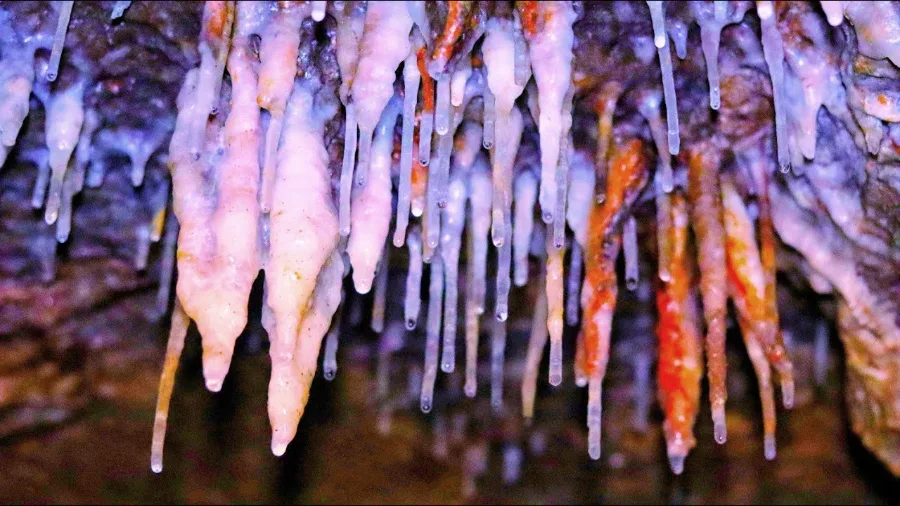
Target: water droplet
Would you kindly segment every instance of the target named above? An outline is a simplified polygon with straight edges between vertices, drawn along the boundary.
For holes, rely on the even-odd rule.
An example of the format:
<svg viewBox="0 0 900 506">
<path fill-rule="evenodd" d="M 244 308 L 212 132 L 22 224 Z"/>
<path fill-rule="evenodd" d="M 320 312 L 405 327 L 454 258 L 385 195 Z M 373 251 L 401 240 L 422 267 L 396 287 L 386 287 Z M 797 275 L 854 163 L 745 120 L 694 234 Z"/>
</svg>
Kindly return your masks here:
<svg viewBox="0 0 900 506">
<path fill-rule="evenodd" d="M 777 454 L 775 436 L 772 434 L 766 434 L 764 440 L 764 455 L 767 460 L 774 460 Z"/>
<path fill-rule="evenodd" d="M 793 381 L 783 381 L 781 386 L 782 388 L 782 400 L 783 404 L 786 409 L 791 409 L 794 404 L 794 385 Z"/>
<path fill-rule="evenodd" d="M 719 444 L 724 444 L 727 440 L 727 429 L 724 423 L 714 423 L 714 437 L 715 441 Z"/>
<path fill-rule="evenodd" d="M 554 387 L 559 386 L 562 382 L 562 376 L 563 375 L 554 373 L 550 375 L 549 379 L 549 383 Z"/>
<path fill-rule="evenodd" d="M 679 475 L 684 471 L 685 456 L 681 455 L 670 455 L 669 460 L 670 466 L 674 474 Z"/>
</svg>

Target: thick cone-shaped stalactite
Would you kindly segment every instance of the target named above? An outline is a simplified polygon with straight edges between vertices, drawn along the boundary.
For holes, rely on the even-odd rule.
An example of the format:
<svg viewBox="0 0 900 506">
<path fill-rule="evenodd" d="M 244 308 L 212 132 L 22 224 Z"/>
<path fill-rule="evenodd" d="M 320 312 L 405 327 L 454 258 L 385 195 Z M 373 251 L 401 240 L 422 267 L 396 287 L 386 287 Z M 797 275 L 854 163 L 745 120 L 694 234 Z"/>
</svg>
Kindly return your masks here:
<svg viewBox="0 0 900 506">
<path fill-rule="evenodd" d="M 378 338 L 366 344 L 377 359 L 377 401 L 388 407 L 396 389 L 427 413 L 446 402 L 443 383 L 463 384 L 466 397 L 488 399 L 497 414 L 520 409 L 525 422 L 539 419 L 542 392 L 568 382 L 585 388 L 586 454 L 598 460 L 604 440 L 604 390 L 613 341 L 631 339 L 636 389 L 656 391 L 670 466 L 677 475 L 689 466 L 691 449 L 728 441 L 730 327 L 752 364 L 760 398 L 765 459 L 777 457 L 776 413 L 792 406 L 806 370 L 791 360 L 798 341 L 817 341 L 834 325 L 846 356 L 845 402 L 853 430 L 893 474 L 900 471 L 900 2 L 710 1 L 670 2 L 491 1 L 405 2 L 328 1 L 84 2 L 0 2 L 0 333 L 11 334 L 48 326 L 79 309 L 136 289 L 158 286 L 157 295 L 139 303 L 170 325 L 153 432 L 151 468 L 161 473 L 168 412 L 180 356 L 195 323 L 202 343 L 202 371 L 208 389 L 217 393 L 227 380 L 238 337 L 261 317 L 271 361 L 268 401 L 272 453 L 281 456 L 294 438 L 317 373 L 333 379 L 340 362 L 340 338 L 348 326 L 370 325 Z M 61 369 L 46 377 L 66 402 L 83 402 Z M 798 322 L 793 304 L 807 296 L 819 307 L 814 322 Z M 504 476 L 517 476 L 522 450 L 504 449 Z M 700 415 L 713 417 L 714 441 L 699 439 L 694 427 Z M 410 385 L 392 385 L 392 368 L 410 371 Z M 446 420 L 436 413 L 436 437 L 446 437 Z M 641 309 L 618 307 L 624 296 Z M 116 305 L 112 318 L 134 310 Z M 524 356 L 511 356 L 523 338 Z"/>
</svg>

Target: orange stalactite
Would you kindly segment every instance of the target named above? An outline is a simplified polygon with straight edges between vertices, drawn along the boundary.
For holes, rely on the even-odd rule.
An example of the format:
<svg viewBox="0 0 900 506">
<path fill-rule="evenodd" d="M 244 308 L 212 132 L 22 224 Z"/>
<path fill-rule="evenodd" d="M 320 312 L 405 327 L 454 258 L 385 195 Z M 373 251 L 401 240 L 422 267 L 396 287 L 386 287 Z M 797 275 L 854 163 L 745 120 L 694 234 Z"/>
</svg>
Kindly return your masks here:
<svg viewBox="0 0 900 506">
<path fill-rule="evenodd" d="M 426 49 L 423 45 L 417 52 L 417 65 L 421 74 L 423 101 L 423 111 L 426 112 L 433 113 L 435 106 L 435 85 L 433 80 L 427 69 L 426 60 Z"/>
<path fill-rule="evenodd" d="M 589 377 L 596 373 L 602 375 L 608 359 L 609 339 L 612 317 L 616 302 L 617 290 L 617 279 L 615 269 L 615 262 L 621 243 L 621 237 L 617 229 L 623 217 L 647 182 L 648 161 L 641 141 L 633 139 L 615 147 L 610 164 L 605 204 L 593 204 L 589 221 L 589 232 L 585 257 L 586 274 L 582 292 L 582 306 L 584 310 L 585 372 Z"/>
<path fill-rule="evenodd" d="M 750 316 L 750 311 L 747 293 L 743 291 L 746 287 L 742 285 L 737 269 L 728 264 L 728 277 L 729 293 L 734 303 L 738 318 L 739 325 L 748 354 L 757 377 L 763 416 L 763 425 L 766 459 L 774 458 L 775 450 L 776 411 L 775 407 L 774 392 L 771 379 L 771 367 L 764 354 L 757 330 Z"/>
<path fill-rule="evenodd" d="M 769 198 L 768 175 L 765 171 L 760 171 L 761 179 L 757 202 L 759 213 L 758 222 L 759 226 L 760 258 L 765 281 L 764 298 L 767 322 L 776 330 L 771 343 L 763 342 L 763 347 L 768 359 L 778 372 L 782 386 L 785 405 L 789 407 L 792 403 L 793 379 L 793 367 L 785 347 L 780 327 L 777 300 L 777 270 L 776 247 L 777 241 L 772 216 L 771 203 Z M 790 390 L 786 394 L 783 390 Z"/>
<path fill-rule="evenodd" d="M 741 197 L 730 181 L 723 181 L 722 188 L 724 214 L 723 212 L 726 234 L 726 255 L 730 281 L 734 284 L 737 293 L 746 300 L 749 321 L 761 323 L 766 321 L 766 308 L 764 303 L 765 291 L 765 283 L 759 253 L 755 241 L 755 233 Z"/>
<path fill-rule="evenodd" d="M 762 179 L 759 190 L 757 202 L 759 213 L 758 221 L 759 225 L 760 257 L 765 275 L 765 297 L 769 311 L 769 318 L 778 323 L 776 284 L 776 239 L 768 190 L 768 175 L 762 170 L 760 175 Z"/>
<path fill-rule="evenodd" d="M 621 238 L 618 234 L 607 238 L 606 243 L 597 255 L 593 255 L 586 272 L 585 289 L 582 296 L 584 313 L 588 317 L 584 319 L 585 347 L 585 374 L 589 377 L 598 372 L 602 375 L 605 370 L 608 359 L 610 332 L 618 291 L 615 263 L 621 244 Z M 598 229 L 592 226 L 589 233 L 595 234 Z"/>
<path fill-rule="evenodd" d="M 725 248 L 725 234 L 719 178 L 721 158 L 717 149 L 709 142 L 702 142 L 690 147 L 686 154 L 688 170 L 688 196 L 691 205 L 693 230 L 697 239 L 700 271 L 700 287 L 707 330 L 705 340 L 710 389 L 710 399 L 716 431 L 716 439 L 720 444 L 725 442 L 724 408 L 727 396 L 726 380 L 727 372 L 726 342 L 727 286 Z"/>
<path fill-rule="evenodd" d="M 176 378 L 177 370 L 184 346 L 186 334 L 190 325 L 190 319 L 184 311 L 180 303 L 176 299 L 172 313 L 170 329 L 163 367 L 160 377 L 151 446 L 151 469 L 156 473 L 160 473 L 162 469 L 163 450 L 170 404 Z"/>
<path fill-rule="evenodd" d="M 754 228 L 741 198 L 731 181 L 726 181 L 722 186 L 726 235 L 726 247 L 728 267 L 733 271 L 732 278 L 736 292 L 745 297 L 747 306 L 746 317 L 768 361 L 779 373 L 782 386 L 785 405 L 791 406 L 793 397 L 793 368 L 782 339 L 778 321 L 774 282 L 774 234 L 770 227 L 764 234 L 768 236 L 764 248 L 770 248 L 763 255 L 757 246 Z M 767 228 L 771 226 L 771 216 L 766 208 L 765 225 L 760 225 Z"/>
<path fill-rule="evenodd" d="M 698 410 L 703 364 L 701 346 L 701 335 L 696 319 L 696 312 L 691 289 L 693 282 L 687 247 L 688 241 L 688 212 L 687 203 L 683 195 L 676 192 L 671 197 L 671 226 L 668 231 L 672 248 L 668 268 L 671 280 L 660 284 L 657 294 L 659 354 L 657 376 L 660 400 L 665 416 L 664 428 L 668 451 L 675 472 L 679 473 L 683 465 L 683 460 L 696 443 L 693 433 L 693 428 Z"/>
<path fill-rule="evenodd" d="M 432 56 L 432 69 L 443 72 L 446 65 L 452 56 L 455 44 L 463 33 L 467 18 L 473 7 L 474 1 L 454 1 L 452 0 L 448 2 L 449 10 L 443 31 L 437 40 L 435 46 Z"/>
<path fill-rule="evenodd" d="M 527 39 L 529 39 L 535 35 L 538 29 L 539 7 L 539 1 L 516 1 L 516 7 L 519 12 L 524 33 Z"/>
<path fill-rule="evenodd" d="M 722 196 L 724 213 L 729 291 L 735 306 L 746 347 L 757 376 L 763 410 L 766 458 L 775 458 L 775 417 L 774 394 L 771 379 L 771 364 L 778 368 L 782 381 L 782 392 L 787 406 L 792 403 L 793 390 L 792 367 L 780 338 L 778 323 L 770 318 L 771 311 L 766 300 L 766 276 L 756 243 L 754 228 L 742 199 L 731 181 L 725 179 L 722 184 Z"/>
</svg>

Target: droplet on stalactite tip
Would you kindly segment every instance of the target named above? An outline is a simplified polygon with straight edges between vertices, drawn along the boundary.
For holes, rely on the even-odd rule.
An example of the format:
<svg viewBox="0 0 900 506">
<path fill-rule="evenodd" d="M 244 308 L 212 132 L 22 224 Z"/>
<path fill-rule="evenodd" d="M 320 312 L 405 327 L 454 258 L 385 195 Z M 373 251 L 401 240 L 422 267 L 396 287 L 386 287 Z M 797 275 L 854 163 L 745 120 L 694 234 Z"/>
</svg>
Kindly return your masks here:
<svg viewBox="0 0 900 506">
<path fill-rule="evenodd" d="M 794 404 L 794 382 L 791 380 L 786 380 L 781 383 L 782 391 L 782 400 L 783 406 L 787 409 L 793 408 Z"/>
<path fill-rule="evenodd" d="M 271 450 L 274 456 L 279 457 L 283 456 L 286 451 L 287 445 L 286 443 L 273 441 L 271 445 Z"/>
<path fill-rule="evenodd" d="M 777 454 L 775 436 L 772 434 L 766 434 L 764 438 L 764 453 L 765 459 L 770 461 L 775 459 Z"/>
<path fill-rule="evenodd" d="M 214 379 L 210 378 L 205 381 L 206 388 L 211 392 L 216 393 L 221 391 L 223 385 L 222 381 L 218 379 Z"/>
<path fill-rule="evenodd" d="M 588 452 L 589 452 L 589 456 L 591 460 L 598 461 L 601 457 L 601 448 L 600 444 L 590 444 Z"/>
<path fill-rule="evenodd" d="M 714 439 L 719 445 L 726 443 L 727 439 L 727 428 L 724 409 L 720 408 L 714 408 L 713 413 L 714 435 Z"/>
<path fill-rule="evenodd" d="M 561 385 L 562 383 L 562 374 L 560 373 L 552 373 L 549 377 L 549 382 L 551 386 L 557 387 Z"/>
<path fill-rule="evenodd" d="M 670 468 L 674 474 L 678 475 L 683 474 L 686 457 L 682 455 L 670 455 L 669 458 Z"/>
</svg>

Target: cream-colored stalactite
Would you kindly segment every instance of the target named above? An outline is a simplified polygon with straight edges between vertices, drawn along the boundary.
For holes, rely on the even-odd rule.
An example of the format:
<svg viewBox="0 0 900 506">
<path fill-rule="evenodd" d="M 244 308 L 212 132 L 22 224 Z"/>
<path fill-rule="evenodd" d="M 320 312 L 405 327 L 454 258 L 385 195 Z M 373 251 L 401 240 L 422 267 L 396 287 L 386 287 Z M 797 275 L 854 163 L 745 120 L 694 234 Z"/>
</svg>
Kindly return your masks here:
<svg viewBox="0 0 900 506">
<path fill-rule="evenodd" d="M 396 70 L 409 54 L 410 48 L 409 35 L 413 21 L 404 2 L 389 1 L 391 2 L 369 2 L 365 19 L 365 27 L 359 47 L 359 61 L 350 91 L 351 99 L 355 107 L 359 129 L 359 151 L 355 178 L 358 185 L 362 186 L 366 183 L 371 149 L 374 131 L 382 115 L 384 109 L 394 94 L 394 83 Z"/>
<path fill-rule="evenodd" d="M 351 233 L 347 246 L 347 251 L 353 270 L 353 281 L 357 292 L 362 294 L 369 293 L 390 227 L 392 204 L 392 194 L 391 171 L 393 163 L 394 129 L 400 110 L 400 100 L 393 100 L 385 110 L 382 120 L 376 128 L 371 154 L 369 180 L 365 187 L 357 188 L 353 197 L 351 211 Z"/>
<path fill-rule="evenodd" d="M 337 214 L 332 198 L 328 156 L 324 143 L 324 124 L 315 107 L 313 91 L 296 84 L 286 111 L 282 144 L 279 151 L 270 219 L 270 243 L 268 260 L 265 266 L 266 278 L 266 303 L 275 332 L 270 332 L 273 379 L 291 374 L 297 338 L 320 272 L 337 244 L 338 238 Z"/>
<path fill-rule="evenodd" d="M 334 250 L 320 272 L 310 304 L 300 325 L 292 360 L 285 368 L 273 369 L 269 387 L 268 410 L 272 433 L 271 450 L 277 456 L 283 455 L 287 446 L 293 439 L 309 398 L 310 388 L 317 369 L 317 362 L 323 338 L 328 331 L 335 313 L 341 301 L 341 284 L 344 268 L 340 253 Z"/>
<path fill-rule="evenodd" d="M 561 134 L 563 130 L 564 99 L 571 83 L 574 36 L 573 25 L 576 15 L 571 2 L 545 2 L 538 5 L 544 20 L 543 29 L 534 35 L 529 45 L 531 60 L 538 92 L 539 114 L 538 126 L 540 138 L 541 164 L 541 181 L 539 197 L 542 220 L 546 223 L 552 223 L 556 207 L 558 192 L 555 178 L 559 157 Z"/>
<path fill-rule="evenodd" d="M 261 266 L 261 254 L 258 242 L 260 211 L 258 200 L 260 163 L 259 158 L 262 142 L 259 108 L 257 104 L 257 71 L 250 45 L 250 21 L 252 5 L 238 4 L 238 25 L 234 46 L 228 58 L 228 71 L 232 82 L 230 111 L 225 124 L 226 153 L 220 167 L 217 205 L 210 222 L 217 240 L 212 274 L 216 288 L 216 304 L 210 306 L 195 317 L 202 336 L 205 379 L 212 384 L 221 384 L 229 368 L 236 340 L 247 324 L 249 293 Z"/>
</svg>

